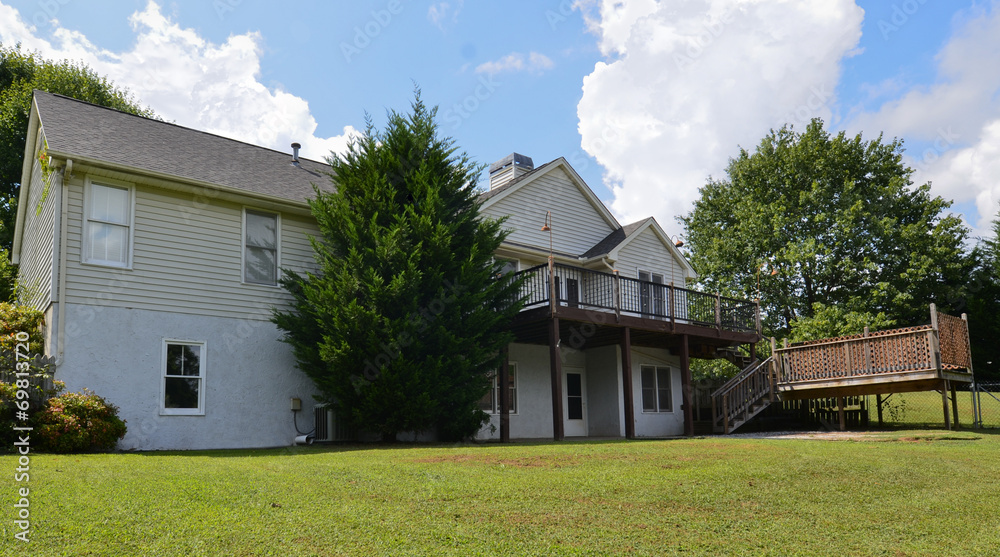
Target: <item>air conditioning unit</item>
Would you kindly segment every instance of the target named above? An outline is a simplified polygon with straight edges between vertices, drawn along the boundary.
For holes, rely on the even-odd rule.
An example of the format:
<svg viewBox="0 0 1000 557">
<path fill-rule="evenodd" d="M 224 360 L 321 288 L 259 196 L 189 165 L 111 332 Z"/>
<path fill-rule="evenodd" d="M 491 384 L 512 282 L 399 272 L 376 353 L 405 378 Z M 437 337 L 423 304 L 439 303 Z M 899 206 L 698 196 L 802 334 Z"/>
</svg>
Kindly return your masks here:
<svg viewBox="0 0 1000 557">
<path fill-rule="evenodd" d="M 355 438 L 355 433 L 352 429 L 348 427 L 345 420 L 338 419 L 336 411 L 325 404 L 318 404 L 315 408 L 315 427 L 314 442 L 334 442 L 353 441 Z"/>
</svg>

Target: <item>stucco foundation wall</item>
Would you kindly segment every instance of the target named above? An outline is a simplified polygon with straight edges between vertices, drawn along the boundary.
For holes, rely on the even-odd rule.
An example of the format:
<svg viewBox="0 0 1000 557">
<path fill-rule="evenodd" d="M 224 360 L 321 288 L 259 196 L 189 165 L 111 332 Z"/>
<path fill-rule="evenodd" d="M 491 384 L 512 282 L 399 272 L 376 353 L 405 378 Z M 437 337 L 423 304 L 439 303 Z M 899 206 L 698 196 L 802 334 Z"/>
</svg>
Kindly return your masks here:
<svg viewBox="0 0 1000 557">
<path fill-rule="evenodd" d="M 310 379 L 297 369 L 290 348 L 279 340 L 279 330 L 269 321 L 200 316 L 156 311 L 68 304 L 66 314 L 66 339 L 63 361 L 56 371 L 55 378 L 66 382 L 67 390 L 74 391 L 89 388 L 120 408 L 119 416 L 127 421 L 128 432 L 119 448 L 146 450 L 274 447 L 290 445 L 295 435 L 290 404 L 291 397 L 301 398 L 303 407 L 298 416 L 298 426 L 304 431 L 312 429 L 315 390 Z M 205 342 L 204 416 L 161 415 L 162 349 L 164 339 Z"/>
<path fill-rule="evenodd" d="M 516 363 L 518 368 L 517 389 L 518 404 L 517 413 L 512 413 L 509 417 L 510 438 L 553 438 L 551 388 L 551 378 L 548 346 L 516 344 L 509 345 L 509 361 Z M 499 439 L 499 415 L 492 415 L 489 421 L 477 435 L 476 439 Z M 573 361 L 579 361 L 583 354 L 575 354 L 569 358 Z"/>
<path fill-rule="evenodd" d="M 670 355 L 669 350 L 648 348 L 632 348 L 632 380 L 633 396 L 635 403 L 635 432 L 637 437 L 662 437 L 683 435 L 684 431 L 683 413 L 681 409 L 682 399 L 682 393 L 679 357 Z M 672 412 L 647 413 L 642 411 L 641 382 L 640 366 L 647 365 L 669 366 L 671 370 L 671 382 Z"/>
</svg>

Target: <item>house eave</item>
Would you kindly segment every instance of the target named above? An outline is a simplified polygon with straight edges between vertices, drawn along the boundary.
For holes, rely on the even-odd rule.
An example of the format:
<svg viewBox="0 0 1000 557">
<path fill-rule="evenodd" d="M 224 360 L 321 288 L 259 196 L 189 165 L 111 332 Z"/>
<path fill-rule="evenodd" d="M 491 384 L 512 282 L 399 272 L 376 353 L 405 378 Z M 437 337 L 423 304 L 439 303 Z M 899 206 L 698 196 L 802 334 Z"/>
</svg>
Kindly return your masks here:
<svg viewBox="0 0 1000 557">
<path fill-rule="evenodd" d="M 74 161 L 74 173 L 79 172 L 84 173 L 105 171 L 118 172 L 144 178 L 143 183 L 164 189 L 178 191 L 186 191 L 185 187 L 175 187 L 179 185 L 189 188 L 203 188 L 225 195 L 222 199 L 235 202 L 246 202 L 250 200 L 284 208 L 290 212 L 300 214 L 310 214 L 308 202 L 268 195 L 213 183 L 116 163 L 61 151 L 50 150 L 49 154 L 55 159 L 70 159 Z"/>
</svg>

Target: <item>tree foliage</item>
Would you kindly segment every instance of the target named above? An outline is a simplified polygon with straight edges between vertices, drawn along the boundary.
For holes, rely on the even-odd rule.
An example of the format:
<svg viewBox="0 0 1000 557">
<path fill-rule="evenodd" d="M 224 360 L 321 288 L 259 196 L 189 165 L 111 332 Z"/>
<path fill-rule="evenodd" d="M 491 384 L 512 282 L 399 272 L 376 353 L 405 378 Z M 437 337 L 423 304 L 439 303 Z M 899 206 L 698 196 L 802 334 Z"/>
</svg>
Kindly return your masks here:
<svg viewBox="0 0 1000 557">
<path fill-rule="evenodd" d="M 911 180 L 912 170 L 902 163 L 902 144 L 898 139 L 885 143 L 881 137 L 868 141 L 841 133 L 831 136 L 816 118 L 800 134 L 788 126 L 768 134 L 752 153 L 744 149 L 728 165 L 725 179 L 707 181 L 691 213 L 679 219 L 686 228 L 686 240 L 692 263 L 700 271 L 702 287 L 752 299 L 760 296 L 766 333 L 787 335 L 796 319 L 816 319 L 820 307 L 820 321 L 850 316 L 856 322 L 908 325 L 929 320 L 928 304 L 934 302 L 946 312 L 962 300 L 972 264 L 962 246 L 969 233 L 958 217 L 946 212 L 951 202 L 930 195 L 930 184 L 914 186 Z M 799 332 L 836 330 L 816 322 L 799 328 Z"/>
<path fill-rule="evenodd" d="M 318 192 L 310 205 L 323 237 L 312 242 L 320 272 L 303 274 L 287 273 L 283 283 L 295 299 L 293 312 L 275 312 L 274 320 L 292 346 L 300 368 L 312 379 L 325 398 L 357 426 L 389 439 L 399 432 L 435 430 L 442 438 L 458 439 L 473 435 L 487 418 L 477 404 L 489 390 L 504 347 L 512 340 L 506 326 L 520 308 L 504 302 L 516 299 L 517 284 L 496 280 L 499 267 L 491 257 L 505 235 L 498 221 L 481 218 L 474 184 L 483 167 L 473 164 L 465 153 L 458 155 L 451 139 L 439 139 L 434 110 L 426 108 L 417 92 L 408 115 L 390 111 L 384 131 L 375 130 L 370 120 L 364 134 L 353 141 L 345 155 L 331 157 L 334 193 Z"/>
<path fill-rule="evenodd" d="M 1000 250 L 1000 212 L 992 226 L 992 238 L 983 239 L 973 252 L 978 265 L 969 282 L 968 303 L 969 330 L 974 362 L 974 370 L 977 377 L 1000 381 L 1000 317 Z"/>
<path fill-rule="evenodd" d="M 139 106 L 127 91 L 118 87 L 86 66 L 68 61 L 55 62 L 43 59 L 38 54 L 23 52 L 19 44 L 9 48 L 0 44 L 0 248 L 11 249 L 17 210 L 17 203 L 33 90 L 37 89 L 64 95 L 88 102 L 143 116 L 154 116 L 150 109 Z"/>
</svg>

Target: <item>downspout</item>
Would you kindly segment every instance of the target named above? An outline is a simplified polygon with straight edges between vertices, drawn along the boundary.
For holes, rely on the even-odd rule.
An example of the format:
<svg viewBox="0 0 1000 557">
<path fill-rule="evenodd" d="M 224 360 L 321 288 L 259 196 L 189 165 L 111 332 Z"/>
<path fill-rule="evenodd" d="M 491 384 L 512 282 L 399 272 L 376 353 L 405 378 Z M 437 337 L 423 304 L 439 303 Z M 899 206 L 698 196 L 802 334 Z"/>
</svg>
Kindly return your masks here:
<svg viewBox="0 0 1000 557">
<path fill-rule="evenodd" d="M 59 254 L 59 264 L 58 271 L 59 275 L 58 288 L 58 317 L 57 346 L 56 360 L 55 364 L 57 368 L 62 364 L 65 341 L 66 289 L 66 252 L 68 216 L 68 189 L 67 178 L 71 177 L 73 161 L 68 158 L 62 172 L 61 186 L 59 194 L 60 221 L 59 242 L 57 247 Z"/>
</svg>

